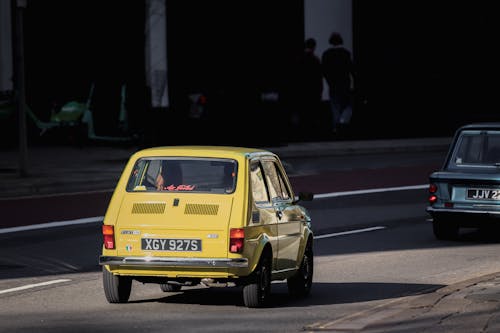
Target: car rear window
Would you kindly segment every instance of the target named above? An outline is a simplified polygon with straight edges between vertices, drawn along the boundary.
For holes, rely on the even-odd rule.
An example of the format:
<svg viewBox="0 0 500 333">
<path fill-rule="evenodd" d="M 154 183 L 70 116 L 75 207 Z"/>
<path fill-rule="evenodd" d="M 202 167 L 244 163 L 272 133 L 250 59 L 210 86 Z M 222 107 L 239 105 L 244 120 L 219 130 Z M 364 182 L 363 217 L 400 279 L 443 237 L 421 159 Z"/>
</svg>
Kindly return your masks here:
<svg viewBox="0 0 500 333">
<path fill-rule="evenodd" d="M 237 161 L 230 159 L 198 158 L 158 158 L 141 158 L 135 164 L 127 184 L 127 192 L 202 192 L 226 194 L 234 192 L 236 184 L 237 166 Z"/>
<path fill-rule="evenodd" d="M 482 167 L 480 166 L 490 167 L 500 165 L 500 131 L 471 131 L 467 132 L 463 132 L 458 138 L 453 152 L 448 164 L 448 168 L 473 167 Z"/>
</svg>

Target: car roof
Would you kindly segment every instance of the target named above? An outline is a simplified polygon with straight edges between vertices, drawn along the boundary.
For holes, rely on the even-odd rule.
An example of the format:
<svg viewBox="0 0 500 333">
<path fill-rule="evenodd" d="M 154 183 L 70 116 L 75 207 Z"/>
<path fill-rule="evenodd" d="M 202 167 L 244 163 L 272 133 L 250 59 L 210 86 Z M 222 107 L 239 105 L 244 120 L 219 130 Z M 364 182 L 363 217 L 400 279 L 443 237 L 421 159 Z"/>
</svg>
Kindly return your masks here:
<svg viewBox="0 0 500 333">
<path fill-rule="evenodd" d="M 180 145 L 178 146 L 164 146 L 148 148 L 136 152 L 133 156 L 138 158 L 152 156 L 168 156 L 191 157 L 204 157 L 227 158 L 245 158 L 263 155 L 271 155 L 275 156 L 275 154 L 267 150 L 256 148 L 229 146 L 214 146 L 192 145 Z"/>
<path fill-rule="evenodd" d="M 464 125 L 459 128 L 458 131 L 469 130 L 483 130 L 500 129 L 500 122 L 482 122 L 480 123 L 473 123 Z"/>
</svg>

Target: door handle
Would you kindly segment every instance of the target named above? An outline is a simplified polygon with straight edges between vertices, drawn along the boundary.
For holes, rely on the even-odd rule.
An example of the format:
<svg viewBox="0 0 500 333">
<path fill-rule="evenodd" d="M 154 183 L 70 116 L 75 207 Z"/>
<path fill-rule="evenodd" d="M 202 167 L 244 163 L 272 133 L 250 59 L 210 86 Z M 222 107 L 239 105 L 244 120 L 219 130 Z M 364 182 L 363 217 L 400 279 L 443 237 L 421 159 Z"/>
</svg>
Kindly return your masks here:
<svg viewBox="0 0 500 333">
<path fill-rule="evenodd" d="M 276 210 L 276 215 L 278 219 L 281 219 L 283 215 L 283 212 L 279 210 Z"/>
</svg>

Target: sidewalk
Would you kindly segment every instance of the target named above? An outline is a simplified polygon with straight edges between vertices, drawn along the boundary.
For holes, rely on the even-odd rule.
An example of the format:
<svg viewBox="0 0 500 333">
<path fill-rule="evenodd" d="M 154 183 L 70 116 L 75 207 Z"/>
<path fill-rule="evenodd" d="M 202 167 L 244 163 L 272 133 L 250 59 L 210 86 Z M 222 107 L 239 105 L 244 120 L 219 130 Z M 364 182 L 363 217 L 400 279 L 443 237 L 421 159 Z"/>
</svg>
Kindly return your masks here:
<svg viewBox="0 0 500 333">
<path fill-rule="evenodd" d="M 428 332 L 500 332 L 500 272 L 448 286 L 426 294 L 405 297 L 400 300 L 389 302 L 383 306 L 339 320 L 304 328 L 307 331 L 342 331 L 376 333 L 374 332 Z M 79 148 L 68 146 L 58 147 L 28 147 L 28 177 L 20 177 L 18 172 L 19 162 L 18 151 L 0 151 L 0 201 L 19 197 L 92 191 L 112 191 L 129 157 L 138 148 L 98 147 Z M 452 138 L 420 138 L 418 139 L 315 142 L 293 143 L 286 145 L 266 148 L 276 153 L 282 158 L 327 156 L 351 154 L 415 151 L 446 151 Z"/>
<path fill-rule="evenodd" d="M 113 190 L 129 157 L 136 149 L 132 148 L 100 147 L 90 147 L 80 148 L 69 146 L 57 146 L 53 147 L 29 147 L 27 157 L 28 162 L 26 178 L 19 175 L 19 155 L 18 151 L 1 152 L 0 167 L 0 198 L 7 198 L 67 193 L 84 191 L 107 190 Z"/>
<path fill-rule="evenodd" d="M 441 333 L 445 332 L 464 333 L 491 333 L 500 331 L 500 271 L 444 287 L 437 290 L 420 295 L 403 297 L 389 301 L 383 304 L 355 314 L 329 322 L 319 323 L 303 328 L 308 332 L 322 331 L 335 332 L 391 333 Z"/>
<path fill-rule="evenodd" d="M 13 150 L 0 152 L 0 199 L 5 198 L 99 190 L 113 190 L 123 169 L 131 154 L 135 152 L 137 148 L 128 148 L 101 146 L 79 148 L 71 146 L 53 146 L 51 147 L 29 147 L 27 156 L 28 164 L 27 168 L 28 176 L 23 178 L 19 174 L 19 151 Z M 446 150 L 452 138 L 419 138 L 417 139 L 344 141 L 302 142 L 273 147 L 262 147 L 276 153 L 283 159 L 295 157 L 310 157 L 387 152 Z"/>
<path fill-rule="evenodd" d="M 366 333 L 388 333 L 392 332 L 421 333 L 455 332 L 462 333 L 476 332 L 487 333 L 500 332 L 500 272 L 498 272 L 446 286 L 430 293 L 415 298 L 410 301 L 397 302 L 383 309 L 382 320 L 373 322 L 361 330 Z"/>
</svg>

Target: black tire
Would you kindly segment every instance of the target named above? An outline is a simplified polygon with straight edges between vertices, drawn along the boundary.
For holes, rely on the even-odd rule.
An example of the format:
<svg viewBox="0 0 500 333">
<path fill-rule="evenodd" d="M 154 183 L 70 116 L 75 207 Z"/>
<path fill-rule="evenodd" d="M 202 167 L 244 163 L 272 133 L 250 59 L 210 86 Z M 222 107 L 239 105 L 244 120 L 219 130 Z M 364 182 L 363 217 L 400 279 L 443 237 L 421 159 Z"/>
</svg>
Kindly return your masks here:
<svg viewBox="0 0 500 333">
<path fill-rule="evenodd" d="M 132 282 L 132 278 L 128 277 L 121 276 L 115 275 L 110 272 L 103 266 L 103 285 L 106 298 L 109 303 L 126 303 L 130 297 Z"/>
<path fill-rule="evenodd" d="M 297 272 L 291 277 L 287 279 L 287 285 L 289 294 L 295 297 L 304 297 L 309 295 L 312 287 L 312 283 L 314 270 L 314 259 L 312 242 L 309 241 L 305 250 L 301 263 Z"/>
<path fill-rule="evenodd" d="M 257 308 L 265 306 L 267 303 L 270 295 L 271 289 L 271 255 L 264 253 L 260 260 L 259 264 L 255 272 L 251 282 L 243 287 L 243 297 L 245 306 L 249 308 Z"/>
<path fill-rule="evenodd" d="M 458 239 L 459 232 L 459 228 L 458 224 L 452 221 L 437 218 L 433 218 L 433 232 L 436 238 L 440 240 L 454 240 Z"/>
<path fill-rule="evenodd" d="M 164 283 L 165 284 L 160 284 L 160 287 L 162 291 L 167 292 L 175 292 L 180 291 L 182 286 L 180 284 L 176 284 Z"/>
</svg>

